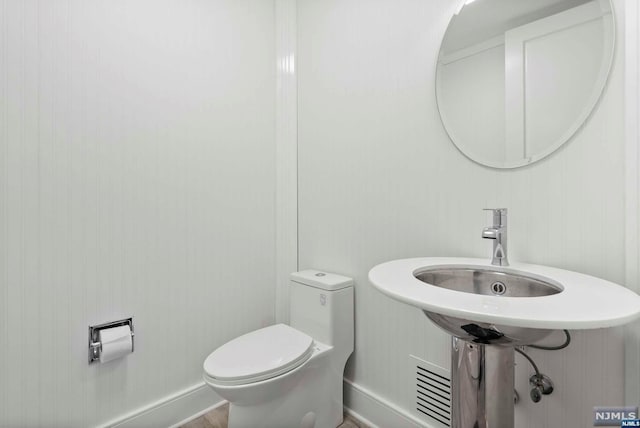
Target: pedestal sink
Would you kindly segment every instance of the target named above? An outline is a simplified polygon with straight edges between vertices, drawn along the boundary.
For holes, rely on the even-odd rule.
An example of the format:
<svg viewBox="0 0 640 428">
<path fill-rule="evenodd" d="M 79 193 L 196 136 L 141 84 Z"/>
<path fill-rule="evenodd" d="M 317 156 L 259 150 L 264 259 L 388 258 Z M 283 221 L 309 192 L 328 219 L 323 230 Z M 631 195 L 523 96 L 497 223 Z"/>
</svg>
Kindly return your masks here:
<svg viewBox="0 0 640 428">
<path fill-rule="evenodd" d="M 459 258 L 416 258 L 391 261 L 376 266 L 369 271 L 369 280 L 381 292 L 394 299 L 422 309 L 429 319 L 453 336 L 452 343 L 452 428 L 514 428 L 514 346 L 532 344 L 558 329 L 586 329 L 610 327 L 624 324 L 640 317 L 640 296 L 622 286 L 583 274 L 549 267 L 519 263 L 506 267 L 491 265 L 488 260 Z"/>
</svg>

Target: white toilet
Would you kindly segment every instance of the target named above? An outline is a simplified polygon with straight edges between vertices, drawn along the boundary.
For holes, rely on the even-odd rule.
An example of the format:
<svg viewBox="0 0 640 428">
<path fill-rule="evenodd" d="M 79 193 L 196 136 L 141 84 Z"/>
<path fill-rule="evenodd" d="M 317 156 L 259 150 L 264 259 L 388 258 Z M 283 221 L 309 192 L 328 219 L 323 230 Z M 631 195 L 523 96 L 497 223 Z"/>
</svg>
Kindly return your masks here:
<svg viewBox="0 0 640 428">
<path fill-rule="evenodd" d="M 257 330 L 234 339 L 220 347 L 208 356 L 204 363 L 204 380 L 222 397 L 230 402 L 229 428 L 334 428 L 341 424 L 343 419 L 343 373 L 347 359 L 354 350 L 353 279 L 312 269 L 291 274 L 290 291 L 290 325 L 279 324 Z"/>
</svg>

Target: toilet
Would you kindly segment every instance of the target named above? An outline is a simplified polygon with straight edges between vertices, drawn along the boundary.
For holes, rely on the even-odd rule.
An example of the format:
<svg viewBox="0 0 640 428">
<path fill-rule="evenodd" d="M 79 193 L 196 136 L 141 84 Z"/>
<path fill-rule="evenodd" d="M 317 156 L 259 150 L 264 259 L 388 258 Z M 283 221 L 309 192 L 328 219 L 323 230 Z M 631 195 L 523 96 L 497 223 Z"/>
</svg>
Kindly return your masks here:
<svg viewBox="0 0 640 428">
<path fill-rule="evenodd" d="M 211 353 L 204 362 L 204 380 L 220 396 L 229 402 L 229 428 L 334 428 L 341 424 L 343 419 L 343 374 L 346 362 L 354 348 L 354 312 L 353 279 L 312 269 L 290 274 L 290 323 L 274 325 L 247 333 L 228 342 Z"/>
</svg>

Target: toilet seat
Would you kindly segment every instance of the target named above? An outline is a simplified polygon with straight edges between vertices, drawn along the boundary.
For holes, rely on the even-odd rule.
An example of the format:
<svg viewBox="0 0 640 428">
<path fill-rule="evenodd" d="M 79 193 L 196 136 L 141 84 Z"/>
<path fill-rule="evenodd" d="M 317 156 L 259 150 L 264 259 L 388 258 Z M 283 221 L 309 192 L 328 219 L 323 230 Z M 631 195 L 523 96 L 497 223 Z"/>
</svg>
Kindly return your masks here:
<svg viewBox="0 0 640 428">
<path fill-rule="evenodd" d="M 256 382 L 274 377 L 290 371 L 301 365 L 310 358 L 314 350 L 313 339 L 309 336 L 285 324 L 277 324 L 245 334 L 223 345 L 209 355 L 204 363 L 205 378 L 210 382 L 222 385 L 242 385 Z"/>
</svg>

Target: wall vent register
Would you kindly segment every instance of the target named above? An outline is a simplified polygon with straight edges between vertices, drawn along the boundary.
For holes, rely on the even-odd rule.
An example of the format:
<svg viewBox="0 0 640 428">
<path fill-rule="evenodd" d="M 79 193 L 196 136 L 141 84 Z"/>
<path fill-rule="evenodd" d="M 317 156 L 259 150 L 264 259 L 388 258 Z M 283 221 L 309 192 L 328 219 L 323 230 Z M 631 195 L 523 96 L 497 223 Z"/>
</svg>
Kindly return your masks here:
<svg viewBox="0 0 640 428">
<path fill-rule="evenodd" d="M 433 426 L 450 428 L 451 424 L 451 389 L 450 372 L 442 368 L 411 356 L 412 361 L 415 365 L 415 387 L 416 397 L 415 408 L 419 415 Z"/>
</svg>

